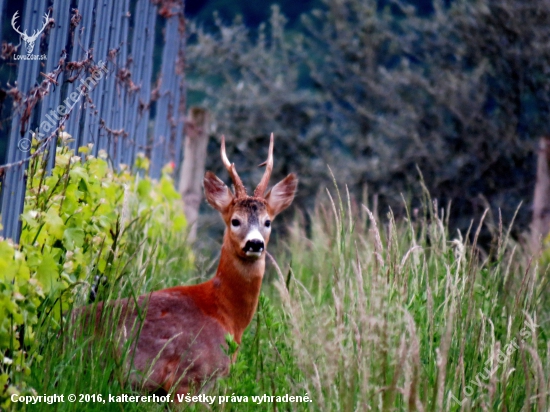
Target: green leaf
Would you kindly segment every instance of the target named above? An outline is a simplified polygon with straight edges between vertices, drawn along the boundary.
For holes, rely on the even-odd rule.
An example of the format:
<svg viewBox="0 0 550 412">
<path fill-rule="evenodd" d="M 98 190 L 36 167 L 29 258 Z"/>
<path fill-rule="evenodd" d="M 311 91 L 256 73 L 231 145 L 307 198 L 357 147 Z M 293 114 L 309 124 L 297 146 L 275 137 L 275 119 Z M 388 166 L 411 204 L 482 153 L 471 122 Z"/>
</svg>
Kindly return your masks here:
<svg viewBox="0 0 550 412">
<path fill-rule="evenodd" d="M 187 223 L 185 217 L 183 213 L 180 214 L 175 216 L 174 216 L 172 220 L 172 226 L 174 231 L 179 232 L 183 230 L 186 226 Z"/>
<path fill-rule="evenodd" d="M 29 226 L 29 228 L 35 228 L 39 226 L 39 223 L 37 219 L 38 215 L 38 211 L 36 210 L 26 210 L 21 216 L 21 220 Z"/>
<path fill-rule="evenodd" d="M 45 293 L 48 294 L 51 289 L 56 281 L 58 276 L 58 267 L 51 254 L 44 254 L 41 262 L 37 268 L 36 277 L 42 286 Z"/>
<path fill-rule="evenodd" d="M 15 277 L 15 272 L 16 268 L 13 263 L 14 255 L 14 251 L 13 246 L 9 245 L 7 241 L 2 241 L 0 244 L 0 282 L 5 280 L 10 281 Z"/>
<path fill-rule="evenodd" d="M 180 199 L 180 196 L 173 184 L 172 180 L 165 176 L 164 175 L 161 179 L 160 184 L 160 190 L 167 200 L 176 200 Z"/>
<path fill-rule="evenodd" d="M 227 355 L 230 356 L 236 353 L 239 347 L 238 343 L 234 340 L 233 336 L 229 333 L 228 332 L 225 336 L 225 340 L 227 345 L 227 349 L 222 346 L 222 348 Z"/>
<path fill-rule="evenodd" d="M 55 239 L 62 239 L 64 231 L 65 226 L 56 208 L 51 207 L 48 211 L 45 216 L 44 220 L 45 224 L 45 230 L 51 234 Z"/>
<path fill-rule="evenodd" d="M 139 181 L 137 191 L 138 189 L 138 195 L 143 198 L 145 198 L 143 200 L 148 204 L 150 204 L 150 198 L 151 194 L 150 193 L 152 189 L 151 181 L 143 179 Z"/>
<path fill-rule="evenodd" d="M 80 228 L 69 228 L 64 231 L 63 236 L 63 243 L 67 250 L 73 250 L 77 247 L 82 247 L 84 243 L 85 235 L 84 231 Z"/>
<path fill-rule="evenodd" d="M 69 171 L 69 175 L 72 180 L 76 180 L 77 181 L 80 179 L 88 180 L 88 175 L 86 169 L 81 166 L 75 166 Z"/>
</svg>

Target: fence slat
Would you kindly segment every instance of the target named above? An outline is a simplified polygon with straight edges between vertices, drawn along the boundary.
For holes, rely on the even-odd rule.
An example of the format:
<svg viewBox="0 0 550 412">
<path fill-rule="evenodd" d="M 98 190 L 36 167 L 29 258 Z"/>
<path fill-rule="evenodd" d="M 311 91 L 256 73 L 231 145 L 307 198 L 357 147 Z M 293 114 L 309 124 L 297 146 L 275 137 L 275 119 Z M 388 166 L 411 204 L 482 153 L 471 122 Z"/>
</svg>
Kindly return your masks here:
<svg viewBox="0 0 550 412">
<path fill-rule="evenodd" d="M 95 4 L 95 0 L 79 0 L 77 7 L 82 18 L 80 23 L 75 29 L 73 33 L 73 41 L 71 45 L 71 56 L 70 60 L 73 62 L 82 61 L 86 59 L 93 33 L 93 20 Z M 74 105 L 66 124 L 66 131 L 72 136 L 74 140 L 71 144 L 72 149 L 76 149 L 81 146 L 88 144 L 87 135 L 82 132 L 84 109 L 86 99 L 83 95 Z M 87 77 L 85 71 L 69 84 L 67 92 L 69 96 L 73 93 L 80 93 L 82 86 L 79 80 Z M 77 76 L 76 69 L 72 76 Z"/>
<path fill-rule="evenodd" d="M 148 8 L 146 17 L 147 19 L 145 29 L 145 50 L 141 63 L 143 70 L 141 80 L 140 88 L 137 123 L 135 134 L 136 146 L 136 150 L 146 152 L 148 143 L 147 139 L 150 113 L 151 87 L 153 72 L 153 60 L 154 38 L 157 14 L 157 7 L 147 0 Z"/>
<path fill-rule="evenodd" d="M 158 89 L 159 96 L 156 103 L 156 111 L 157 113 L 154 130 L 154 139 L 151 151 L 151 176 L 155 178 L 159 178 L 162 166 L 162 161 L 165 157 L 167 143 L 170 138 L 170 129 L 172 117 L 171 111 L 173 106 L 174 97 L 172 85 L 170 80 L 175 77 L 175 67 L 177 55 L 177 41 L 173 41 L 166 44 L 163 52 L 162 69 Z M 177 21 L 175 17 L 170 17 L 165 28 L 165 42 L 169 39 L 177 39 Z M 172 46 L 176 43 L 176 47 Z"/>
<path fill-rule="evenodd" d="M 0 0 L 0 16 L 3 16 L 4 14 L 4 9 L 5 5 L 4 4 L 4 0 Z M 3 21 L 4 20 L 0 18 L 0 38 L 2 38 Z"/>
<path fill-rule="evenodd" d="M 112 90 L 113 95 L 112 104 L 112 128 L 118 131 L 122 131 L 125 123 L 125 113 L 124 109 L 126 102 L 127 90 L 118 79 L 118 73 L 112 72 L 113 81 Z M 119 37 L 116 39 L 119 45 L 119 52 L 116 57 L 116 67 L 125 67 L 127 60 L 127 52 L 128 46 L 126 42 L 128 38 L 129 20 L 129 0 L 126 0 L 120 3 L 119 16 L 118 22 L 120 29 L 118 32 Z M 128 164 L 123 159 L 123 142 L 126 138 L 124 133 L 114 137 L 112 152 L 115 165 Z"/>
<path fill-rule="evenodd" d="M 181 44 L 184 40 L 180 33 L 180 19 L 183 19 L 183 9 L 176 3 L 169 12 L 165 32 L 165 46 L 163 51 L 161 75 L 159 79 L 159 95 L 156 106 L 156 114 L 154 132 L 154 140 L 151 153 L 151 176 L 155 178 L 160 177 L 162 167 L 170 160 L 174 162 L 179 161 L 176 157 L 174 148 L 177 146 L 181 147 L 181 135 L 176 135 L 177 126 L 184 121 L 179 115 L 179 77 L 177 73 Z"/>
<path fill-rule="evenodd" d="M 87 140 L 94 144 L 93 153 L 96 157 L 101 147 L 100 140 L 102 133 L 99 122 L 103 107 L 103 96 L 105 88 L 105 81 L 95 83 L 90 81 L 88 84 L 93 88 L 89 94 L 93 103 L 86 109 L 83 134 L 88 136 Z M 109 41 L 109 26 L 112 14 L 113 3 L 108 0 L 98 0 L 96 7 L 95 20 L 96 25 L 93 36 L 93 41 L 92 45 L 94 62 L 97 64 L 99 60 L 105 61 L 107 57 L 107 49 Z"/>
<path fill-rule="evenodd" d="M 123 144 L 125 153 L 127 153 L 127 158 L 128 164 L 132 164 L 136 152 L 135 135 L 136 118 L 138 111 L 139 96 L 137 87 L 134 83 L 141 77 L 140 70 L 142 66 L 138 63 L 141 61 L 141 55 L 144 51 L 144 47 L 139 47 L 144 43 L 145 30 L 134 30 L 131 48 L 129 53 L 128 64 L 125 75 L 129 80 L 133 86 L 132 88 L 125 86 L 126 93 L 125 120 L 124 128 L 128 136 Z M 145 8 L 148 2 L 144 0 L 138 0 L 134 16 L 134 27 L 144 27 L 146 18 Z"/>
<path fill-rule="evenodd" d="M 49 73 L 53 72 L 55 68 L 59 66 L 62 51 L 67 49 L 67 36 L 70 23 L 70 0 L 55 0 L 53 6 L 53 12 L 50 17 L 54 19 L 55 25 L 50 31 L 49 44 L 47 56 L 45 73 Z M 56 109 L 64 98 L 62 87 L 64 80 L 64 76 L 62 71 L 57 80 L 59 85 L 50 84 L 50 92 L 46 95 L 42 101 L 38 124 L 45 120 L 48 113 L 50 118 L 55 118 Z M 57 139 L 53 138 L 50 142 L 47 150 L 49 151 L 49 158 L 47 166 L 49 171 L 54 166 Z M 58 126 L 59 122 L 58 120 L 55 126 Z"/>
<path fill-rule="evenodd" d="M 106 142 L 105 146 L 115 168 L 120 167 L 116 159 L 116 142 L 118 139 L 116 128 L 114 124 L 115 112 L 118 112 L 120 103 L 115 86 L 116 74 L 116 68 L 118 65 L 117 57 L 121 46 L 122 36 L 122 17 L 124 2 L 113 2 L 114 9 L 111 23 L 109 29 L 109 40 L 107 54 L 112 70 L 111 74 L 108 78 L 104 80 L 104 89 L 102 99 L 102 106 L 104 109 L 101 114 L 100 119 L 105 124 L 101 133 L 105 136 Z"/>
</svg>

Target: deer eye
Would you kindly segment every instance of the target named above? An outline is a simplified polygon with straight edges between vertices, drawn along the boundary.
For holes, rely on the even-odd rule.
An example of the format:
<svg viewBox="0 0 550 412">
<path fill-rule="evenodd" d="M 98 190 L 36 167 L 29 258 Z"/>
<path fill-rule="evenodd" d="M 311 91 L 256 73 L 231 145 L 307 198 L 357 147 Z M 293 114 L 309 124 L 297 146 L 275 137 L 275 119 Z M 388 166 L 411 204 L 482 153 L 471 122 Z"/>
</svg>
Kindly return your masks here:
<svg viewBox="0 0 550 412">
<path fill-rule="evenodd" d="M 271 222 L 268 218 L 268 220 L 266 220 L 264 225 L 265 225 L 266 228 L 269 228 L 271 226 Z"/>
<path fill-rule="evenodd" d="M 236 219 L 232 219 L 231 221 L 231 225 L 234 227 L 239 227 L 241 223 L 240 220 Z"/>
</svg>

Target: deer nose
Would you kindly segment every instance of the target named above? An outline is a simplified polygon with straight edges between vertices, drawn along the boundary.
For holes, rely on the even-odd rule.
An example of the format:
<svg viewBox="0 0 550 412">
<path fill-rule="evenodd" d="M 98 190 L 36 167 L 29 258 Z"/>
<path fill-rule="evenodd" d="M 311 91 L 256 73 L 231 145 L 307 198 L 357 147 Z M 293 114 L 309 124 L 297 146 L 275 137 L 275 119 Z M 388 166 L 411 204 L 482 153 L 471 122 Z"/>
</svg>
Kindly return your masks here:
<svg viewBox="0 0 550 412">
<path fill-rule="evenodd" d="M 264 243 L 262 240 L 258 239 L 251 239 L 246 242 L 244 249 L 245 252 L 260 253 L 264 250 Z"/>
</svg>

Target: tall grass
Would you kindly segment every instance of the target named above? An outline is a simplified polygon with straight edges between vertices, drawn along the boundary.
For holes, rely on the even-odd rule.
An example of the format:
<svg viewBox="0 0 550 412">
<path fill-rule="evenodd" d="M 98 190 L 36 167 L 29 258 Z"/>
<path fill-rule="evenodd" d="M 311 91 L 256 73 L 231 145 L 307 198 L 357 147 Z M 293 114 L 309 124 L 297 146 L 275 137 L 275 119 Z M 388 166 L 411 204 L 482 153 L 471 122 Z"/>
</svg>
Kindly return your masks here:
<svg viewBox="0 0 550 412">
<path fill-rule="evenodd" d="M 267 411 L 471 411 L 547 411 L 550 404 L 550 340 L 548 336 L 549 307 L 545 306 L 548 274 L 510 235 L 501 221 L 494 226 L 494 240 L 487 250 L 476 243 L 487 216 L 473 223 L 469 233 L 450 233 L 445 218 L 448 214 L 425 194 L 424 208 L 410 211 L 406 219 L 396 220 L 390 212 L 380 219 L 373 208 L 357 204 L 336 189 L 320 202 L 308 220 L 298 216 L 290 228 L 288 240 L 272 250 L 258 312 L 245 335 L 229 377 L 217 381 L 206 393 L 217 396 L 248 395 L 248 403 L 182 404 L 182 410 Z M 123 366 L 124 354 L 117 354 L 109 335 L 97 339 L 85 333 L 75 340 L 70 331 L 64 340 L 42 331 L 43 368 L 33 368 L 32 384 L 40 393 L 117 395 L 136 392 L 127 385 L 127 371 Z M 181 272 L 178 267 L 185 267 L 178 249 L 186 247 L 172 239 L 158 245 L 144 241 L 146 228 L 135 227 L 134 258 L 126 275 L 103 296 L 107 299 L 136 295 L 175 284 L 198 281 L 193 271 Z M 175 404 L 66 404 L 30 406 L 26 410 L 98 410 L 153 411 L 176 410 Z M 251 395 L 307 395 L 313 403 L 252 402 Z"/>
<path fill-rule="evenodd" d="M 348 193 L 344 198 L 336 191 L 334 200 L 330 194 L 329 206 L 319 204 L 311 222 L 311 235 L 307 235 L 301 222 L 294 225 L 288 251 L 290 283 L 279 270 L 278 286 L 293 332 L 291 341 L 304 378 L 302 385 L 315 401 L 315 410 L 354 411 L 358 410 L 479 411 L 547 411 L 550 404 L 550 341 L 548 337 L 548 307 L 543 307 L 548 275 L 522 247 L 509 237 L 509 231 L 499 221 L 491 249 L 486 251 L 476 243 L 486 215 L 472 225 L 469 233 L 449 234 L 446 213 L 425 193 L 425 208 L 397 222 L 390 211 L 385 219 L 378 219 L 367 206 L 353 206 Z"/>
</svg>

